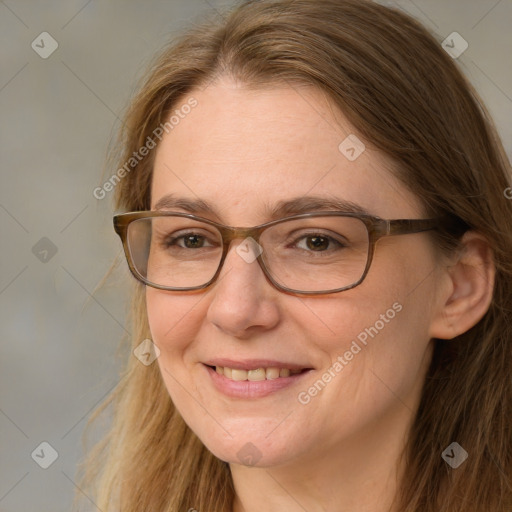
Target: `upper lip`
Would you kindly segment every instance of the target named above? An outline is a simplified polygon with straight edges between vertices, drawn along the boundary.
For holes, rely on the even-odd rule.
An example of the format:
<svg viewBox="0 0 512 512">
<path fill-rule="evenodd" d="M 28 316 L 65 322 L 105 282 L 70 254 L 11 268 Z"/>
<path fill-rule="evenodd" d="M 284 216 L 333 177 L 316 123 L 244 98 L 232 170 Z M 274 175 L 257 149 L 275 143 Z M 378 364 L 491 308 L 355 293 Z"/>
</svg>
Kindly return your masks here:
<svg viewBox="0 0 512 512">
<path fill-rule="evenodd" d="M 278 368 L 286 368 L 292 370 L 312 369 L 312 366 L 307 364 L 299 364 L 290 362 L 265 359 L 256 359 L 236 360 L 225 358 L 215 358 L 204 362 L 203 364 L 210 366 L 228 367 L 229 368 L 236 369 L 253 370 L 261 368 L 277 367 Z"/>
</svg>

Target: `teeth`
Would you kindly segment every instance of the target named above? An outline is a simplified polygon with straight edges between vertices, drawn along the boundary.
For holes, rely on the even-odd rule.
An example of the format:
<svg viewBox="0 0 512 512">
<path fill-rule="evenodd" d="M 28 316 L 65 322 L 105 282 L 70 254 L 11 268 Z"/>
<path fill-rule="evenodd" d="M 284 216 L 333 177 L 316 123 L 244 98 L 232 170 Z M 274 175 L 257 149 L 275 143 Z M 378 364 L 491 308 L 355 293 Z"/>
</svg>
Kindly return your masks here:
<svg viewBox="0 0 512 512">
<path fill-rule="evenodd" d="M 238 381 L 247 380 L 248 374 L 249 373 L 245 370 L 236 369 L 232 369 L 232 380 Z"/>
<path fill-rule="evenodd" d="M 216 366 L 215 371 L 219 374 L 236 381 L 246 381 L 244 380 L 254 381 L 273 380 L 282 377 L 287 377 L 301 373 L 302 370 L 291 370 L 287 368 L 267 367 L 269 368 L 260 368 L 252 370 L 234 369 L 227 367 L 222 367 Z"/>
<path fill-rule="evenodd" d="M 271 367 L 266 369 L 266 379 L 269 380 L 275 379 L 279 378 L 280 371 L 279 368 L 275 367 Z"/>
<path fill-rule="evenodd" d="M 258 368 L 260 369 L 250 370 L 247 373 L 247 377 L 249 381 L 259 381 L 266 380 L 266 370 L 263 368 Z"/>
</svg>

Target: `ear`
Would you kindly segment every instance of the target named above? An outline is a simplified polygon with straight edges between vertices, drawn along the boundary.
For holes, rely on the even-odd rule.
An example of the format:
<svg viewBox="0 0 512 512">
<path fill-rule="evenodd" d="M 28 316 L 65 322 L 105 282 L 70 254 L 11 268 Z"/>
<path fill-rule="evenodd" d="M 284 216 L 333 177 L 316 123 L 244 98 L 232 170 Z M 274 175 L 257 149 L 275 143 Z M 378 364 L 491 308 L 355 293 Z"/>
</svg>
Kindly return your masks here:
<svg viewBox="0 0 512 512">
<path fill-rule="evenodd" d="M 495 269 L 492 251 L 488 242 L 483 236 L 475 232 L 469 231 L 462 237 L 460 249 L 453 264 L 444 269 L 445 274 L 443 278 L 448 286 L 444 287 L 445 292 L 438 297 L 435 314 L 430 326 L 430 338 L 451 339 L 465 332 L 478 323 L 487 311 L 491 303 L 494 289 Z"/>
</svg>

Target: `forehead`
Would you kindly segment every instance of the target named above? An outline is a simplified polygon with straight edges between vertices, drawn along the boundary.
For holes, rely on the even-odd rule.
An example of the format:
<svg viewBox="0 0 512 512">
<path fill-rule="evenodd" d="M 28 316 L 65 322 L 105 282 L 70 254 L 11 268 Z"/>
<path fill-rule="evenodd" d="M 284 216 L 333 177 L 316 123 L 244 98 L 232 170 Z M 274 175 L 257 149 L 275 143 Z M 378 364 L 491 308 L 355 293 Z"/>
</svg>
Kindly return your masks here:
<svg viewBox="0 0 512 512">
<path fill-rule="evenodd" d="M 310 87 L 282 86 L 274 88 L 252 89 L 225 80 L 194 91 L 175 106 L 175 111 L 192 96 L 198 104 L 186 114 L 181 113 L 178 124 L 174 118 L 173 129 L 164 135 L 157 149 L 152 184 L 152 208 L 165 195 L 205 201 L 214 206 L 222 221 L 233 224 L 266 222 L 265 214 L 274 204 L 293 198 L 313 196 L 339 199 L 357 204 L 373 214 L 388 218 L 417 216 L 421 210 L 419 200 L 394 177 L 390 160 L 356 132 L 345 118 L 320 91 Z"/>
</svg>

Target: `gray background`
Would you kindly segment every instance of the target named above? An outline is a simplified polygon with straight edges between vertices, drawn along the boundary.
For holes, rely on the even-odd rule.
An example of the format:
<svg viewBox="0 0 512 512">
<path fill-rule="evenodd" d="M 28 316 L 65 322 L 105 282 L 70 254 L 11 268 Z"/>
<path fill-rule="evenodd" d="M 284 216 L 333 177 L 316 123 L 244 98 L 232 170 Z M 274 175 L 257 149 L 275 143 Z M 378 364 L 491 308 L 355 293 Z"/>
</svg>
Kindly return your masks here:
<svg viewBox="0 0 512 512">
<path fill-rule="evenodd" d="M 120 246 L 111 226 L 111 194 L 99 202 L 91 192 L 101 183 L 107 145 L 130 96 L 149 59 L 180 28 L 233 1 L 198 0 L 102 1 L 96 0 L 52 1 L 6 0 L 0 2 L 1 73 L 0 77 L 1 147 L 0 226 L 1 241 L 0 306 L 1 345 L 0 378 L 0 511 L 70 511 L 75 482 L 75 467 L 81 455 L 81 434 L 90 413 L 116 384 L 121 358 L 117 348 L 128 328 L 124 324 L 129 276 L 122 259 L 104 285 L 97 287 L 113 261 L 119 256 Z M 403 0 L 394 2 L 433 30 L 439 42 L 456 30 L 469 44 L 468 50 L 457 59 L 486 102 L 500 130 L 507 152 L 512 155 L 512 0 Z M 44 440 L 58 452 L 58 457 L 48 469 L 42 469 L 30 456 Z M 46 59 L 41 58 L 30 45 L 45 30 L 58 42 L 58 49 Z M 36 450 L 40 462 L 48 461 L 51 454 L 47 447 Z"/>
</svg>

